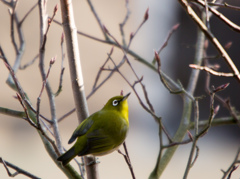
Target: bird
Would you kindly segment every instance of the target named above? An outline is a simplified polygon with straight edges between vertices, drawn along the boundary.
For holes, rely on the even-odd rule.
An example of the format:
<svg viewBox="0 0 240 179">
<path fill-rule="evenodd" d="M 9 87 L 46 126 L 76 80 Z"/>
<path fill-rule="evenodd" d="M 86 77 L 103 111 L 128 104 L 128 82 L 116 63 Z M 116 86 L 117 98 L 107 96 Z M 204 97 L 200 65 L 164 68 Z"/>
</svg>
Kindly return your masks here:
<svg viewBox="0 0 240 179">
<path fill-rule="evenodd" d="M 127 99 L 131 93 L 129 93 L 124 96 L 122 95 L 113 97 L 106 103 L 102 109 L 94 113 L 80 123 L 80 125 L 76 128 L 68 142 L 68 145 L 72 143 L 76 140 L 75 144 L 72 147 L 59 157 L 56 159 L 61 162 L 63 166 L 67 165 L 71 160 L 77 156 L 93 155 L 94 156 L 102 156 L 110 153 L 118 149 L 125 140 L 128 132 L 129 127 L 128 112 L 128 106 Z"/>
</svg>

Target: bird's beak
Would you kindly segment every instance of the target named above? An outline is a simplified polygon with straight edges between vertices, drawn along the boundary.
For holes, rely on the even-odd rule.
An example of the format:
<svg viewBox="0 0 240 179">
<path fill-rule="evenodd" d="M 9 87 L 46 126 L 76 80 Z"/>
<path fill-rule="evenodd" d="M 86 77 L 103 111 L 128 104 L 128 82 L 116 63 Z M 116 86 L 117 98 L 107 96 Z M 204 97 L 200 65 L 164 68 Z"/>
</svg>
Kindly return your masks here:
<svg viewBox="0 0 240 179">
<path fill-rule="evenodd" d="M 130 95 L 132 93 L 129 93 L 123 97 L 122 101 L 126 100 Z"/>
</svg>

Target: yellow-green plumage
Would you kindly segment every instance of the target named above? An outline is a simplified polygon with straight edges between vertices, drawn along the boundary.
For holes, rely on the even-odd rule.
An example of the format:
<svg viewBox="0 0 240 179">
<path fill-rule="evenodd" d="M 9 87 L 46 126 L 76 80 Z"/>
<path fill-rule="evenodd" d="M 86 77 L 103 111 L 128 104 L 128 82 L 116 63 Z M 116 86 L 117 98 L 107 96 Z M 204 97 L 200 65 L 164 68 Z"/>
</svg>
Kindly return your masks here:
<svg viewBox="0 0 240 179">
<path fill-rule="evenodd" d="M 131 94 L 129 93 L 125 96 L 116 96 L 110 99 L 101 110 L 93 114 L 83 121 L 76 129 L 72 135 L 68 143 L 71 143 L 77 139 L 76 143 L 66 152 L 57 159 L 57 160 L 61 161 L 64 166 L 71 161 L 75 156 L 82 156 L 90 154 L 97 156 L 105 155 L 114 151 L 123 143 L 127 135 L 128 130 L 129 126 L 128 115 L 128 104 L 126 99 Z"/>
</svg>

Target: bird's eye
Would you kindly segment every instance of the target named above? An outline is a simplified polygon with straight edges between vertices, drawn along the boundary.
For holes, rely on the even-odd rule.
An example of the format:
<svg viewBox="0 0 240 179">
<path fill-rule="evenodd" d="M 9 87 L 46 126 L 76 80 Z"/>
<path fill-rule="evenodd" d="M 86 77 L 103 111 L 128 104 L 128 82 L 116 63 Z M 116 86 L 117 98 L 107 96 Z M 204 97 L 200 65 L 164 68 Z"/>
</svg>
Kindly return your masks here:
<svg viewBox="0 0 240 179">
<path fill-rule="evenodd" d="M 113 100 L 112 104 L 113 106 L 117 106 L 119 102 L 117 101 L 119 100 Z"/>
</svg>

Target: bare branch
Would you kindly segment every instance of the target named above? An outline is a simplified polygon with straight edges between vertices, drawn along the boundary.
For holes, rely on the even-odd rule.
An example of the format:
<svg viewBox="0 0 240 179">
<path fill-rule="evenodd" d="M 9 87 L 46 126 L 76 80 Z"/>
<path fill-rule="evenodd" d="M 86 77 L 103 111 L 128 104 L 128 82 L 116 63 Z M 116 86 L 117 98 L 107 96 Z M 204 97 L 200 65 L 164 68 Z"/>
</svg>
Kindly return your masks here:
<svg viewBox="0 0 240 179">
<path fill-rule="evenodd" d="M 216 76 L 230 77 L 234 77 L 234 74 L 232 73 L 228 73 L 218 72 L 210 68 L 205 66 L 201 66 L 193 64 L 190 64 L 189 67 L 200 70 L 203 70 L 212 74 Z"/>
<path fill-rule="evenodd" d="M 31 61 L 22 66 L 19 66 L 20 71 L 21 70 L 24 70 L 25 69 L 31 65 L 39 58 L 39 54 L 37 54 Z"/>
<path fill-rule="evenodd" d="M 119 149 L 118 152 L 119 154 L 120 152 L 121 156 L 122 154 L 129 168 L 133 179 L 135 179 L 136 178 L 134 173 L 133 169 L 129 156 L 126 145 L 125 141 L 123 144 L 123 145 L 125 152 L 125 154 L 123 154 Z"/>
<path fill-rule="evenodd" d="M 63 76 L 65 68 L 64 66 L 64 62 L 65 56 L 63 44 L 64 44 L 64 33 L 62 33 L 61 40 L 61 53 L 62 57 L 61 68 L 61 72 L 60 76 L 59 85 L 57 92 L 56 91 L 55 96 L 58 96 L 62 90 Z"/>
<path fill-rule="evenodd" d="M 40 178 L 28 172 L 27 171 L 20 168 L 15 165 L 12 164 L 2 159 L 4 158 L 0 157 L 0 164 L 1 162 L 4 166 L 9 176 L 10 177 L 14 177 L 18 175 L 19 174 L 25 175 L 25 176 L 30 178 L 33 179 L 40 179 Z M 16 172 L 12 174 L 8 168 L 9 167 L 15 170 Z"/>
<path fill-rule="evenodd" d="M 44 86 L 46 89 L 50 105 L 51 113 L 51 119 L 53 127 L 54 137 L 56 141 L 56 145 L 58 150 L 55 149 L 57 154 L 63 153 L 62 152 L 62 148 L 61 139 L 59 135 L 59 131 L 57 121 L 56 115 L 55 98 L 50 85 L 47 79 L 50 71 L 50 69 L 55 60 L 55 59 L 50 60 L 50 64 L 49 69 L 47 74 L 46 75 L 45 68 L 44 60 L 45 56 L 45 47 L 47 39 L 47 35 L 51 24 L 53 19 L 55 16 L 58 8 L 55 6 L 52 17 L 46 22 L 47 18 L 46 9 L 47 3 L 43 0 L 39 0 L 39 4 L 38 2 L 39 7 L 40 27 L 40 40 L 39 59 L 39 66 L 40 72 Z M 39 112 L 40 106 L 40 101 L 41 93 L 40 91 L 40 96 L 37 100 L 37 122 L 39 122 L 38 114 L 40 111 Z M 40 90 L 43 91 L 43 90 L 44 89 Z M 52 146 L 55 147 L 55 145 Z"/>
<path fill-rule="evenodd" d="M 24 119 L 28 122 L 29 122 L 30 125 L 37 129 L 39 129 L 38 124 L 35 124 L 31 119 L 29 116 L 27 109 L 24 104 L 22 99 L 20 95 L 17 93 L 17 96 L 18 100 L 23 108 L 26 116 L 27 117 L 22 119 Z"/>
<path fill-rule="evenodd" d="M 91 0 L 87 0 L 87 1 L 89 5 L 91 10 L 95 17 L 102 32 L 106 40 L 108 39 L 108 38 L 105 32 L 104 31 L 103 25 L 100 18 L 99 17 L 93 5 Z"/>
<path fill-rule="evenodd" d="M 36 3 L 31 7 L 33 8 L 30 8 L 28 12 L 27 12 L 19 23 L 18 25 L 21 26 L 25 20 L 33 10 L 37 7 L 38 3 Z"/>
<path fill-rule="evenodd" d="M 239 148 L 235 157 L 234 160 L 230 166 L 227 170 L 227 171 L 222 170 L 223 174 L 224 174 L 222 178 L 223 179 L 225 179 L 227 176 L 227 179 L 230 179 L 233 172 L 237 169 L 239 165 L 235 165 L 239 163 L 240 163 L 240 158 L 239 160 L 240 152 L 240 148 Z"/>
<path fill-rule="evenodd" d="M 237 32 L 240 32 L 240 26 L 238 26 L 238 25 L 234 23 L 218 11 L 214 8 L 210 7 L 211 6 L 206 5 L 206 0 L 205 2 L 202 0 L 197 0 L 195 1 L 204 7 L 208 7 L 208 8 L 211 12 L 225 23 L 233 30 Z"/>
<path fill-rule="evenodd" d="M 177 30 L 180 25 L 179 23 L 177 24 L 175 24 L 169 32 L 164 42 L 157 52 L 158 54 L 159 55 L 164 48 L 167 47 L 169 41 L 174 32 Z M 156 62 L 156 61 L 155 56 L 152 62 L 154 65 Z"/>
<path fill-rule="evenodd" d="M 208 1 L 208 5 L 213 6 L 223 7 L 238 11 L 240 11 L 240 7 L 231 5 L 225 2 L 223 3 L 209 2 Z"/>
<path fill-rule="evenodd" d="M 74 17 L 73 14 L 73 5 L 71 0 L 60 0 L 61 8 L 62 21 L 64 25 L 63 27 L 65 39 L 66 39 L 66 44 L 69 63 L 70 75 L 71 76 L 72 88 L 76 110 L 77 115 L 79 123 L 80 123 L 85 119 L 87 118 L 89 114 L 87 106 L 86 96 L 85 95 L 83 77 L 82 70 L 80 62 L 81 62 L 80 57 L 77 34 Z M 91 157 L 85 156 L 84 158 L 87 172 L 87 176 L 89 179 L 93 179 L 98 178 L 98 170 L 97 165 L 86 165 L 88 163 L 95 161 L 95 157 Z M 88 3 L 90 2 L 89 0 Z"/>
<path fill-rule="evenodd" d="M 210 32 L 206 26 L 202 21 L 196 14 L 192 8 L 191 7 L 186 0 L 179 0 L 180 5 L 181 4 L 188 14 L 194 21 L 202 31 L 212 43 L 222 56 L 225 60 L 228 65 L 239 82 L 240 82 L 240 74 L 237 68 L 232 60 L 228 54 L 222 46 L 214 35 Z"/>
<path fill-rule="evenodd" d="M 60 122 L 64 119 L 70 115 L 77 110 L 75 108 L 65 114 L 57 120 L 59 121 L 57 122 Z"/>
<path fill-rule="evenodd" d="M 124 1 L 126 2 L 125 6 L 127 11 L 124 19 L 123 22 L 119 24 L 121 34 L 122 38 L 122 43 L 125 48 L 127 46 L 126 42 L 125 37 L 124 29 L 123 29 L 128 20 L 131 13 L 129 7 L 129 0 Z"/>
</svg>

